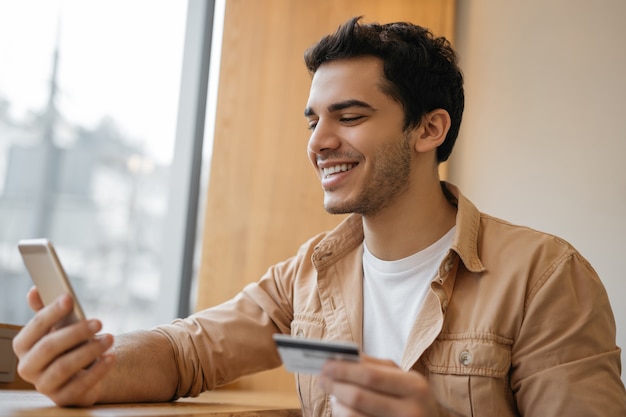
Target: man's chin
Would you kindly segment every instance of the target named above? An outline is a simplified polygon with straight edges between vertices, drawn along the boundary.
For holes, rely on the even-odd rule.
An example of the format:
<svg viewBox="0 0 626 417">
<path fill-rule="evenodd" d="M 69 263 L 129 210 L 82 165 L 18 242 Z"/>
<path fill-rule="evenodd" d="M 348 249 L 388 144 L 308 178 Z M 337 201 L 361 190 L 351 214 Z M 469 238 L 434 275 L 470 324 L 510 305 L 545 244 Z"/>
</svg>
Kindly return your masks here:
<svg viewBox="0 0 626 417">
<path fill-rule="evenodd" d="M 324 210 L 330 214 L 348 214 L 353 212 L 353 207 L 349 205 L 344 202 L 334 202 L 324 201 Z"/>
<path fill-rule="evenodd" d="M 340 210 L 333 208 L 325 208 L 326 212 L 332 215 L 336 215 L 347 214 L 351 213 L 350 211 Z"/>
</svg>

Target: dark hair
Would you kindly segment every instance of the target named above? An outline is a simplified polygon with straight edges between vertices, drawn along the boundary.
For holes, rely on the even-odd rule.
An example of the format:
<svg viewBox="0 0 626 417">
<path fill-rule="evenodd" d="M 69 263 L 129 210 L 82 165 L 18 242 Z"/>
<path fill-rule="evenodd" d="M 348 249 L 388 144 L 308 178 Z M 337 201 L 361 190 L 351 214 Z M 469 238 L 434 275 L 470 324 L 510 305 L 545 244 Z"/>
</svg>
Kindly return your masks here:
<svg viewBox="0 0 626 417">
<path fill-rule="evenodd" d="M 463 76 L 457 65 L 457 57 L 448 40 L 442 37 L 436 37 L 427 29 L 410 23 L 402 22 L 383 24 L 372 23 L 368 24 L 360 23 L 361 17 L 354 17 L 339 27 L 335 33 L 326 36 L 306 51 L 304 56 L 307 69 L 314 74 L 322 64 L 331 61 L 362 56 L 373 56 L 382 59 L 384 76 L 387 81 L 383 87 L 384 92 L 402 105 L 405 113 L 405 130 L 418 126 L 423 115 L 437 108 L 445 109 L 451 117 L 451 125 L 445 140 L 437 149 L 437 161 L 442 162 L 448 159 L 459 132 L 464 105 Z"/>
</svg>

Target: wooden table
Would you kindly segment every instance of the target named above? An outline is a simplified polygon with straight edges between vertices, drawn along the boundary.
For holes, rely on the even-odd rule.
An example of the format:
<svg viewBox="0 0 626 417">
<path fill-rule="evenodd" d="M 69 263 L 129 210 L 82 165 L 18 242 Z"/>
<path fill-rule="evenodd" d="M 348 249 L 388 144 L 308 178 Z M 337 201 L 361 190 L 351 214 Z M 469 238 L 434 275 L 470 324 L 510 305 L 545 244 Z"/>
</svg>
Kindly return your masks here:
<svg viewBox="0 0 626 417">
<path fill-rule="evenodd" d="M 301 417 L 300 405 L 295 394 L 290 394 L 243 391 L 231 391 L 221 390 L 203 393 L 199 397 L 181 399 L 176 402 L 102 405 L 86 408 L 64 408 L 58 407 L 45 396 L 34 391 L 22 390 L 0 390 L 0 417 L 134 417 L 138 416 L 167 417 L 183 416 L 190 417 L 267 417 L 271 416 L 288 417 Z"/>
</svg>

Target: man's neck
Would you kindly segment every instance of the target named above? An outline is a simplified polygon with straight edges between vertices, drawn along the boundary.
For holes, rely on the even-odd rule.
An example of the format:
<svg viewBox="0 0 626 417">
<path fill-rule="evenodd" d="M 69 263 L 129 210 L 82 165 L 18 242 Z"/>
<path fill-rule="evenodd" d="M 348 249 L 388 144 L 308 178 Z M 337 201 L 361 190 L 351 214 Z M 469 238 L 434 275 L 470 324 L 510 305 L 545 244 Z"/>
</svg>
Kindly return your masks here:
<svg viewBox="0 0 626 417">
<path fill-rule="evenodd" d="M 385 260 L 395 260 L 405 258 L 426 248 L 438 240 L 454 226 L 456 221 L 456 208 L 446 198 L 438 181 L 420 187 L 419 191 L 408 192 L 402 196 L 392 205 L 376 215 L 363 217 L 363 222 L 365 237 L 368 248 L 377 258 Z"/>
</svg>

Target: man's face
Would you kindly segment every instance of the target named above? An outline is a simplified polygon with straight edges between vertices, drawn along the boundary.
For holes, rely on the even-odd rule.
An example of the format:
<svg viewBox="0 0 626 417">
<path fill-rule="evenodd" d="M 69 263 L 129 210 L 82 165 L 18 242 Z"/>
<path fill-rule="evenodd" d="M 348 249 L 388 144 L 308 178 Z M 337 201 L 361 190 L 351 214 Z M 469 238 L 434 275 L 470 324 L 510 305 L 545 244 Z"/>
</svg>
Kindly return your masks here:
<svg viewBox="0 0 626 417">
<path fill-rule="evenodd" d="M 314 75 L 305 113 L 312 133 L 308 143 L 309 157 L 319 176 L 324 193 L 324 208 L 331 213 L 359 213 L 365 216 L 376 214 L 393 203 L 399 195 L 408 188 L 411 168 L 411 143 L 410 134 L 403 131 L 404 115 L 402 106 L 382 91 L 382 61 L 373 57 L 360 57 L 329 62 L 321 65 Z"/>
</svg>

